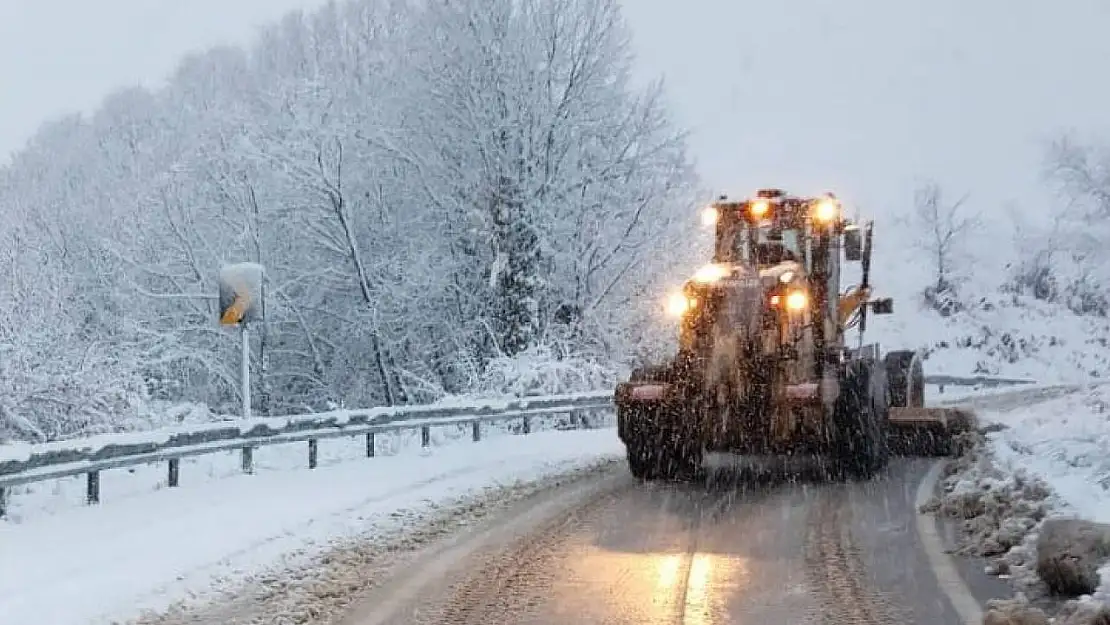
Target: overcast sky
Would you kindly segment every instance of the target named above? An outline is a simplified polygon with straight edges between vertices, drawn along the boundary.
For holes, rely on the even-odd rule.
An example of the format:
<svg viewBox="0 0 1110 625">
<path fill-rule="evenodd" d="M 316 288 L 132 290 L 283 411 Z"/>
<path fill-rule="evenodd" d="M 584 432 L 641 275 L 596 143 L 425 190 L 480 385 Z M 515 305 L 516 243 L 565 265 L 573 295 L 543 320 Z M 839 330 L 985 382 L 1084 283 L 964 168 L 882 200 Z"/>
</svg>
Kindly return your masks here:
<svg viewBox="0 0 1110 625">
<path fill-rule="evenodd" d="M 692 147 L 706 181 L 718 189 L 742 192 L 772 184 L 803 192 L 834 190 L 873 213 L 907 202 L 916 179 L 935 176 L 955 193 L 970 191 L 975 204 L 989 211 L 1012 199 L 1039 208 L 1044 197 L 1038 177 L 1044 141 L 1067 129 L 1110 137 L 1109 91 L 1102 69 L 1110 55 L 1110 3 L 1100 0 L 901 0 L 893 3 L 876 0 L 625 0 L 644 74 L 665 74 L 677 119 L 693 130 Z M 217 43 L 248 42 L 258 26 L 294 7 L 314 7 L 324 0 L 0 0 L 0 155 L 19 147 L 43 120 L 71 110 L 89 110 L 114 87 L 137 83 L 157 84 L 183 53 Z"/>
</svg>

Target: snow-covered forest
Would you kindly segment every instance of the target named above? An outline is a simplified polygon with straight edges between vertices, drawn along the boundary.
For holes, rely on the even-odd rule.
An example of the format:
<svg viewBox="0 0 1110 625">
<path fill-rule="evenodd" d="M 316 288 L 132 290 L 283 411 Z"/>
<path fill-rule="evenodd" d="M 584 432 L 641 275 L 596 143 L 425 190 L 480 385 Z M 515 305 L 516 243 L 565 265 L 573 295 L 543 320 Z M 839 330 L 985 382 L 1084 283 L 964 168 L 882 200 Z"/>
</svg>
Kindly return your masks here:
<svg viewBox="0 0 1110 625">
<path fill-rule="evenodd" d="M 254 406 L 258 415 L 432 401 L 450 393 L 607 389 L 630 363 L 667 350 L 674 326 L 660 314 L 660 299 L 707 257 L 694 209 L 710 195 L 700 188 L 681 128 L 671 121 L 660 85 L 634 82 L 631 40 L 616 0 L 354 0 L 288 16 L 265 31 L 251 49 L 221 47 L 185 59 L 163 88 L 117 90 L 94 112 L 47 123 L 0 173 L 0 438 L 38 440 L 238 412 L 239 336 L 217 324 L 217 276 L 223 263 L 256 262 L 266 267 L 265 320 L 252 331 Z M 874 322 L 884 346 L 925 347 L 943 363 L 944 350 L 973 352 L 967 368 L 992 372 L 1068 341 L 1075 367 L 1092 375 L 1103 350 L 1084 342 L 1109 339 L 1105 275 L 1110 159 L 1095 146 L 1063 141 L 1048 155 L 1047 183 L 1060 187 L 1061 206 L 1028 213 L 1055 218 L 1029 221 L 1008 207 L 983 206 L 940 184 L 905 190 L 906 204 L 880 216 L 876 283 L 900 299 L 894 320 Z M 1060 312 L 1065 333 L 1081 326 L 1092 339 L 1069 339 L 1044 323 Z"/>
<path fill-rule="evenodd" d="M 265 317 L 253 343 L 256 411 L 262 414 L 425 401 L 486 386 L 516 384 L 513 361 L 570 358 L 564 368 L 596 387 L 612 364 L 634 358 L 646 322 L 651 324 L 661 283 L 690 269 L 678 260 L 696 185 L 681 133 L 669 120 L 657 87 L 632 84 L 629 35 L 614 0 L 467 0 L 412 8 L 414 3 L 366 0 L 331 4 L 312 14 L 292 14 L 266 32 L 254 49 L 217 48 L 186 59 L 162 90 L 119 90 L 93 115 L 48 123 L 0 174 L 0 272 L 0 436 L 42 440 L 139 419 L 147 402 L 191 402 L 235 413 L 239 367 L 237 334 L 217 325 L 217 277 L 221 263 L 247 261 L 266 266 Z"/>
</svg>

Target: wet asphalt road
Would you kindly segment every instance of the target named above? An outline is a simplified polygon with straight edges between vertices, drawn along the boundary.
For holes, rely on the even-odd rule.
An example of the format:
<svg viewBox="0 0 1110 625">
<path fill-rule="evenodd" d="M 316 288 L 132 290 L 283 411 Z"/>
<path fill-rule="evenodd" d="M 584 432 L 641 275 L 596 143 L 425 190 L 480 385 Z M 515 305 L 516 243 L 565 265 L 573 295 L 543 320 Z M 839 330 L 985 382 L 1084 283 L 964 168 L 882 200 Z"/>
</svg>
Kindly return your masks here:
<svg viewBox="0 0 1110 625">
<path fill-rule="evenodd" d="M 942 592 L 917 535 L 915 501 L 917 486 L 934 461 L 898 458 L 881 478 L 861 483 L 832 483 L 818 479 L 797 481 L 736 479 L 727 473 L 705 485 L 641 484 L 628 477 L 623 466 L 616 467 L 596 490 L 523 529 L 494 529 L 448 567 L 449 555 L 439 555 L 440 571 L 405 602 L 397 602 L 385 615 L 382 603 L 371 598 L 346 621 L 352 625 L 400 624 L 687 625 L 809 623 L 833 625 L 909 623 L 945 625 L 963 623 Z M 976 574 L 975 565 L 963 564 L 967 584 L 979 600 L 1006 593 L 1004 583 Z M 385 598 L 391 592 L 388 583 L 380 591 Z"/>
</svg>

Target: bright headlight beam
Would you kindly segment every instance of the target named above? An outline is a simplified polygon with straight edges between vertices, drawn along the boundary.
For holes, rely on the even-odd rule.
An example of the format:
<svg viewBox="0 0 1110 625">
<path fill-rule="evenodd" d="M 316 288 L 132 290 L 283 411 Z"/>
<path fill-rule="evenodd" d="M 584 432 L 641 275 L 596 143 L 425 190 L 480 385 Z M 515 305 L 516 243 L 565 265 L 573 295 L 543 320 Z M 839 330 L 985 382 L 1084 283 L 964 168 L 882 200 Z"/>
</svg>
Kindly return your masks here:
<svg viewBox="0 0 1110 625">
<path fill-rule="evenodd" d="M 704 284 L 716 282 L 728 275 L 728 270 L 722 265 L 711 263 L 700 268 L 695 274 L 693 278 L 696 281 Z"/>
<path fill-rule="evenodd" d="M 690 308 L 690 300 L 684 295 L 680 293 L 675 293 L 668 298 L 667 307 L 667 311 L 670 316 L 680 317 Z"/>
<path fill-rule="evenodd" d="M 799 312 L 805 309 L 808 303 L 808 298 L 805 292 L 801 291 L 793 291 L 787 295 L 786 301 L 786 305 L 789 310 L 793 312 Z"/>
<path fill-rule="evenodd" d="M 701 216 L 701 221 L 703 226 L 715 226 L 719 218 L 719 212 L 714 206 L 710 206 L 703 209 Z"/>
<path fill-rule="evenodd" d="M 813 211 L 813 215 L 816 220 L 823 223 L 827 223 L 835 220 L 839 213 L 839 207 L 835 200 L 829 199 L 823 199 L 818 202 Z"/>
</svg>

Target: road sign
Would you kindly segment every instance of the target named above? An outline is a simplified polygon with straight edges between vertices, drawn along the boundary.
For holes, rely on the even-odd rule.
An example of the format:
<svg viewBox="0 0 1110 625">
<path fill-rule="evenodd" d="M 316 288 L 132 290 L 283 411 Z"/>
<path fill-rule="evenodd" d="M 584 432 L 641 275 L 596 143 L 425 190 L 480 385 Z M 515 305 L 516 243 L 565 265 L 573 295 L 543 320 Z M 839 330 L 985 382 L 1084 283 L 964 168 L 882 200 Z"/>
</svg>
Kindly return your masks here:
<svg viewBox="0 0 1110 625">
<path fill-rule="evenodd" d="M 219 280 L 219 321 L 221 325 L 239 325 L 262 319 L 263 310 L 261 304 L 263 270 L 262 266 L 255 263 L 240 263 L 223 266 L 220 271 Z"/>
<path fill-rule="evenodd" d="M 251 415 L 250 356 L 249 323 L 263 319 L 262 295 L 263 275 L 263 267 L 255 263 L 239 263 L 222 266 L 219 275 L 219 321 L 221 325 L 239 326 L 241 336 L 241 376 L 242 416 L 248 419 Z"/>
</svg>

